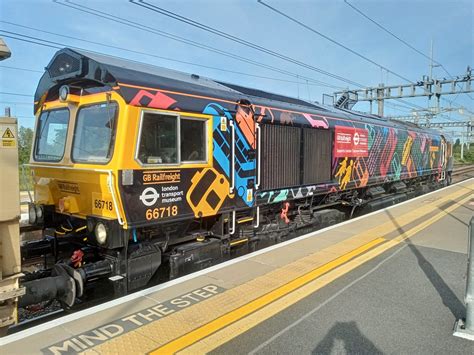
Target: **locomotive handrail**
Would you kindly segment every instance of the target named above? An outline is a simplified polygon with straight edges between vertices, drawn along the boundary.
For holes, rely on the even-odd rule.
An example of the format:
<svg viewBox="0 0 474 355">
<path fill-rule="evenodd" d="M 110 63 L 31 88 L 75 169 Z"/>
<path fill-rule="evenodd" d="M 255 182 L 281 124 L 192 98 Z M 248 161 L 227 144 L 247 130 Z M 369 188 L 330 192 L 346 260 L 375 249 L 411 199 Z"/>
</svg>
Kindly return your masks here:
<svg viewBox="0 0 474 355">
<path fill-rule="evenodd" d="M 230 168 L 231 179 L 230 194 L 234 193 L 235 183 L 235 128 L 234 124 L 232 120 L 229 120 L 229 124 L 231 128 L 231 170 Z"/>
<path fill-rule="evenodd" d="M 229 227 L 229 234 L 231 235 L 235 233 L 235 224 L 236 216 L 236 212 L 234 209 L 232 212 L 232 220 L 231 227 Z"/>
<path fill-rule="evenodd" d="M 120 210 L 118 209 L 118 205 L 115 192 L 113 185 L 113 181 L 114 177 L 112 170 L 106 169 L 79 168 L 75 167 L 69 167 L 52 165 L 38 164 L 24 164 L 30 167 L 49 168 L 58 169 L 73 170 L 92 171 L 96 172 L 107 173 L 108 175 L 107 181 L 107 185 L 111 194 L 114 207 L 116 211 L 118 223 L 123 226 L 124 222 L 120 214 Z"/>
<path fill-rule="evenodd" d="M 115 194 L 113 181 L 114 177 L 114 176 L 111 170 L 106 171 L 108 172 L 107 185 L 108 183 L 109 191 L 111 192 L 112 200 L 114 205 L 115 211 L 116 209 L 117 218 L 119 225 L 123 226 L 124 224 L 124 222 L 122 218 L 121 217 L 118 207 L 118 205 Z"/>
<path fill-rule="evenodd" d="M 259 189 L 261 172 L 261 129 L 259 124 L 257 123 L 256 122 L 257 140 L 257 181 L 255 185 L 255 190 L 257 190 Z"/>
<path fill-rule="evenodd" d="M 260 224 L 260 220 L 259 211 L 260 209 L 258 205 L 256 208 L 256 222 L 254 226 L 254 228 L 258 228 Z"/>
</svg>

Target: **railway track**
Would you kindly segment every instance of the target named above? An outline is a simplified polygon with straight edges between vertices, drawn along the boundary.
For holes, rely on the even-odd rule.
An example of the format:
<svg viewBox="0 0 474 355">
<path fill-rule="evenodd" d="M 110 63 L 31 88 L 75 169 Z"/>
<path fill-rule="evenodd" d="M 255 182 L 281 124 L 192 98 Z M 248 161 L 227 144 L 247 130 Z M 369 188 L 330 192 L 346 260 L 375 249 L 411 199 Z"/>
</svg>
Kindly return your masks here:
<svg viewBox="0 0 474 355">
<path fill-rule="evenodd" d="M 453 172 L 453 174 L 462 174 L 462 173 L 474 171 L 474 165 L 462 165 L 458 166 L 455 166 Z"/>
<path fill-rule="evenodd" d="M 453 182 L 458 182 L 469 178 L 474 177 L 474 165 L 460 165 L 456 166 L 455 164 L 452 175 L 453 179 Z"/>
</svg>

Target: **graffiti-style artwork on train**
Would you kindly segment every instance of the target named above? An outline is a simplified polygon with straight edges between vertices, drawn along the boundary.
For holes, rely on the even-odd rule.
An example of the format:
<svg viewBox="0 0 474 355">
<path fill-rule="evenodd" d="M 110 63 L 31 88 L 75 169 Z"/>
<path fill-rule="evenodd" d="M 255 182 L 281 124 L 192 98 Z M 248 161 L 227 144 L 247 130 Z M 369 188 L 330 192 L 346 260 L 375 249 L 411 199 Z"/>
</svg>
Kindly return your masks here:
<svg viewBox="0 0 474 355">
<path fill-rule="evenodd" d="M 440 148 L 440 141 L 438 137 L 433 137 L 427 134 L 406 130 L 398 130 L 394 128 L 371 125 L 365 125 L 363 138 L 367 137 L 366 143 L 367 155 L 365 150 L 353 151 L 354 145 L 358 142 L 354 132 L 360 132 L 359 128 L 335 126 L 335 138 L 333 158 L 333 177 L 340 190 L 344 190 L 350 187 L 360 188 L 375 183 L 393 181 L 432 174 L 434 170 L 441 169 Z"/>
</svg>

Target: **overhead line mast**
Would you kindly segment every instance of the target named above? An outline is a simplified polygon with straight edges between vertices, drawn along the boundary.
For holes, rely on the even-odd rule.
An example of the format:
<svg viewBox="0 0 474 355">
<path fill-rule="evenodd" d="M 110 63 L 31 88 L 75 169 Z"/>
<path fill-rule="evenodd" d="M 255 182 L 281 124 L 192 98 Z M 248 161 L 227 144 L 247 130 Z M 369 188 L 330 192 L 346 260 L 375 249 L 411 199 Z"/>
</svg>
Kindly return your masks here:
<svg viewBox="0 0 474 355">
<path fill-rule="evenodd" d="M 373 19 L 347 0 L 344 0 L 344 3 L 350 7 L 355 11 L 368 20 L 373 23 L 382 30 L 402 43 L 406 46 L 422 56 L 430 60 L 432 70 L 433 64 L 431 63 L 435 63 L 434 67 L 435 66 L 439 66 L 446 72 L 450 78 L 454 78 L 446 68 L 443 64 L 433 59 L 432 44 L 431 47 L 431 52 L 429 56 L 398 36 L 378 22 Z M 467 96 L 472 100 L 474 100 L 471 96 L 467 92 Z M 430 79 L 432 76 L 430 72 Z"/>
<path fill-rule="evenodd" d="M 362 89 L 348 90 L 341 91 L 333 93 L 337 107 L 346 108 L 350 108 L 357 102 L 366 101 L 372 104 L 375 100 L 378 104 L 378 114 L 382 117 L 384 109 L 384 100 L 420 97 L 436 98 L 438 102 L 438 110 L 439 108 L 439 101 L 442 95 L 449 95 L 474 92 L 471 84 L 474 79 L 472 75 L 472 69 L 468 67 L 465 74 L 452 79 L 444 79 L 442 80 L 434 79 L 424 76 L 423 80 L 413 84 L 385 85 L 381 84 L 377 87 L 370 87 Z M 460 83 L 464 84 L 464 88 L 457 88 Z M 450 90 L 444 90 L 445 86 L 450 86 Z"/>
<path fill-rule="evenodd" d="M 418 84 L 379 64 L 367 57 L 320 32 L 306 24 L 267 4 L 262 0 L 256 0 L 262 5 L 284 17 L 300 26 L 337 45 L 369 62 L 394 75 L 410 83 L 405 85 L 412 86 Z M 340 108 L 352 109 L 356 102 L 354 94 L 352 97 L 348 93 L 363 91 L 368 89 L 364 88 L 363 89 L 353 90 L 347 90 L 343 91 L 344 95 L 341 95 L 335 98 L 334 102 L 334 106 Z M 384 116 L 384 100 L 377 98 L 378 106 L 378 116 Z M 416 108 L 421 108 L 421 107 L 405 101 L 400 97 L 394 99 Z M 377 96 L 384 92 L 382 89 L 385 86 L 381 83 L 377 89 Z M 372 101 L 370 101 L 371 105 L 370 113 L 372 113 Z"/>
</svg>

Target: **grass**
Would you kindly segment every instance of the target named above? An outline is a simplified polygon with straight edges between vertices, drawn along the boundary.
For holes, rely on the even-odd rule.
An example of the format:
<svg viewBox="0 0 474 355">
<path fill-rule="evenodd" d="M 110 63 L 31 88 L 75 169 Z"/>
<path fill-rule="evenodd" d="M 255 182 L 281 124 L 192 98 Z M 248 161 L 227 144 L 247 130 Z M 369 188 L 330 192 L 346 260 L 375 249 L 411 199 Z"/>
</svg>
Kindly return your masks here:
<svg viewBox="0 0 474 355">
<path fill-rule="evenodd" d="M 454 145 L 453 154 L 455 162 L 455 163 L 460 164 L 474 164 L 474 146 L 471 147 L 469 151 L 465 145 L 463 155 L 463 159 L 461 159 L 461 146 L 459 145 Z"/>
<path fill-rule="evenodd" d="M 30 167 L 24 165 L 20 165 L 19 168 L 19 179 L 20 191 L 31 191 L 33 188 L 33 184 Z"/>
</svg>

